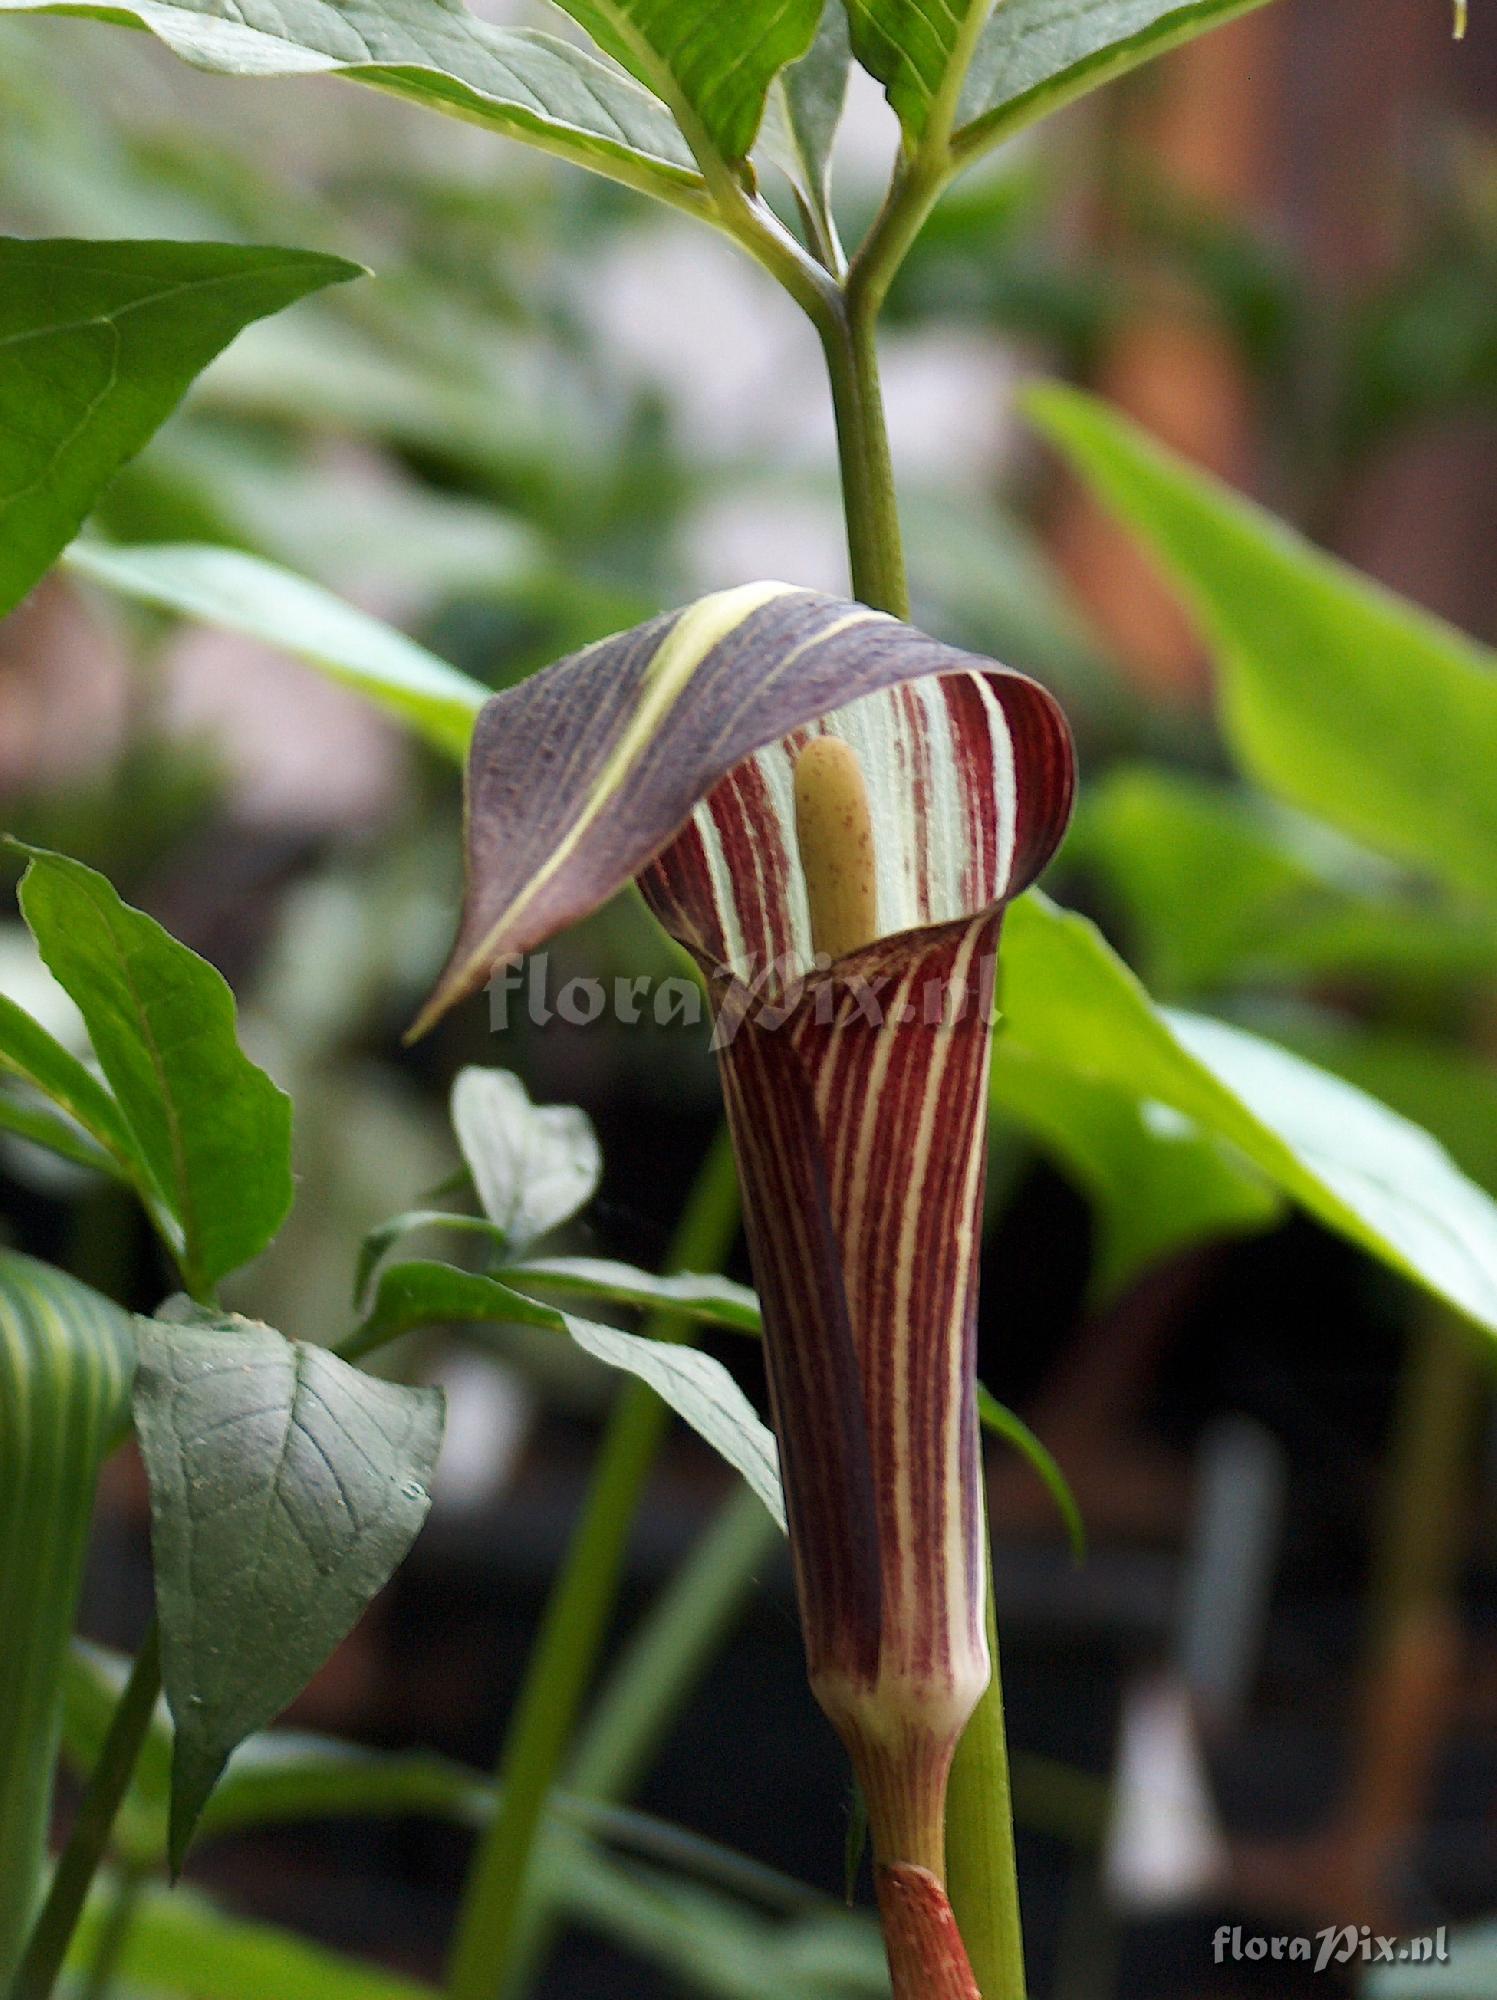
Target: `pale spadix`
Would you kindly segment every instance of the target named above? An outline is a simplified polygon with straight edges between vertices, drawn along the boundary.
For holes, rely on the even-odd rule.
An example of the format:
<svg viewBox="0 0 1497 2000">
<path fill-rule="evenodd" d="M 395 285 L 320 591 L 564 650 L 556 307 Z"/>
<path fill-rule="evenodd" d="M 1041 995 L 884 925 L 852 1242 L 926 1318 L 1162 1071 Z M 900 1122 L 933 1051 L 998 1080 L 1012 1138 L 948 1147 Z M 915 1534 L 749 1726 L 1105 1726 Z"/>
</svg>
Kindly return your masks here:
<svg viewBox="0 0 1497 2000">
<path fill-rule="evenodd" d="M 1035 878 L 1058 844 L 1070 811 L 1074 768 L 1068 728 L 1052 696 L 1030 680 L 862 607 L 775 583 L 724 592 L 583 651 L 487 703 L 477 723 L 468 773 L 466 902 L 457 944 L 418 1030 L 520 953 L 592 911 L 634 876 L 660 922 L 702 965 L 717 1009 L 719 1063 L 744 1194 L 812 1688 L 846 1741 L 869 1803 L 897 1995 L 974 1993 L 942 1892 L 944 1792 L 952 1749 L 987 1679 L 973 1354 L 993 972 L 1002 907 Z"/>
</svg>

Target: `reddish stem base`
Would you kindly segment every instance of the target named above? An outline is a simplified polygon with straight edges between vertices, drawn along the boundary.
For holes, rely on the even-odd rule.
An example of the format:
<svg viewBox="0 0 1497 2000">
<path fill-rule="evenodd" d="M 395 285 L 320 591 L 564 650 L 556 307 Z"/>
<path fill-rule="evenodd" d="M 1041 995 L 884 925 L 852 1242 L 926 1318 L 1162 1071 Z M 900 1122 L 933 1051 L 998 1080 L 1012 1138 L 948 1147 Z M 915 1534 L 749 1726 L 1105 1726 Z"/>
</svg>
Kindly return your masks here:
<svg viewBox="0 0 1497 2000">
<path fill-rule="evenodd" d="M 927 1869 L 906 1863 L 877 1868 L 877 1891 L 895 2000 L 982 2000 L 949 1901 L 937 1877 Z"/>
</svg>

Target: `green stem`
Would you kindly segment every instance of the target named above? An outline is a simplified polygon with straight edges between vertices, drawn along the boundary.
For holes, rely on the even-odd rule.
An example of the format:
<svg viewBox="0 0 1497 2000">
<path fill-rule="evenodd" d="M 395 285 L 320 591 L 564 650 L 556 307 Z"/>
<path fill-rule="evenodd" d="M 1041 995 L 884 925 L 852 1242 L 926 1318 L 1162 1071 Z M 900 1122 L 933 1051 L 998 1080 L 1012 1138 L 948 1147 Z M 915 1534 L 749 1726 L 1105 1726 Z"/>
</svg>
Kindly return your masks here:
<svg viewBox="0 0 1497 2000">
<path fill-rule="evenodd" d="M 988 1558 L 987 1629 L 993 1676 L 964 1733 L 953 1764 L 947 1796 L 947 1890 L 978 1986 L 986 2000 L 1024 2000 L 1026 1982 L 1013 1827 L 1013 1812 L 989 1537 L 985 1530 L 984 1543 Z"/>
<path fill-rule="evenodd" d="M 146 1881 L 145 1871 L 132 1866 L 122 1871 L 114 1884 L 79 2000 L 107 2000 L 114 1989 L 116 1975 L 133 1926 Z"/>
<path fill-rule="evenodd" d="M 9 2000 L 49 2000 L 95 1876 L 106 1854 L 113 1825 L 127 1790 L 153 1716 L 161 1684 L 157 1629 L 153 1620 L 117 1707 L 12 1987 Z"/>
<path fill-rule="evenodd" d="M 853 593 L 861 602 L 901 618 L 909 616 L 909 602 L 890 451 L 879 374 L 874 313 L 852 295 L 839 313 L 819 325 L 833 400 Z"/>
<path fill-rule="evenodd" d="M 617 1398 L 584 1508 L 532 1650 L 497 1769 L 502 1806 L 478 1844 L 466 1886 L 448 1971 L 449 2000 L 490 2000 L 507 1989 L 515 1965 L 538 1828 L 593 1674 L 617 1598 L 631 1525 L 668 1421 L 664 1404 L 642 1384 L 630 1383 Z M 730 1247 L 738 1224 L 737 1184 L 726 1133 L 720 1133 L 706 1158 L 676 1232 L 669 1261 L 671 1269 L 717 1269 Z M 656 1338 L 680 1338 L 684 1325 L 666 1316 L 646 1330 Z"/>
</svg>

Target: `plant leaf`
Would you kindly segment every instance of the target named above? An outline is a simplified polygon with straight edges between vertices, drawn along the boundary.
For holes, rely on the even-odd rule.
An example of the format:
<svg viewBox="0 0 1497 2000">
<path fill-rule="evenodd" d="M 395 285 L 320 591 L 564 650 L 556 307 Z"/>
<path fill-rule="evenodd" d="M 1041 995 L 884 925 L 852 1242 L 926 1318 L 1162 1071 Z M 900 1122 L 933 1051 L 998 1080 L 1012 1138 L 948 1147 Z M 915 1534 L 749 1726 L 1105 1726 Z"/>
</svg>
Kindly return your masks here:
<svg viewBox="0 0 1497 2000">
<path fill-rule="evenodd" d="M 1318 1220 L 1420 1284 L 1489 1332 L 1497 1332 L 1497 1204 L 1464 1176 L 1429 1135 L 1363 1093 L 1262 1039 L 1198 1015 L 1159 1010 L 1091 924 L 1031 893 L 1008 911 L 1001 973 L 1004 1032 L 1015 1044 L 1057 1065 L 1164 1104 L 1229 1143 Z"/>
<path fill-rule="evenodd" d="M 0 1986 L 8 1986 L 36 1910 L 51 1812 L 53 1769 L 61 1727 L 61 1685 L 87 1545 L 98 1469 L 124 1423 L 135 1356 L 130 1317 L 87 1287 L 44 1264 L 9 1251 L 0 1251 L 0 1631 L 0 1882 Z"/>
<path fill-rule="evenodd" d="M 443 0 L 289 0 L 252 22 L 230 0 L 0 0 L 0 10 L 75 15 L 141 26 L 195 67 L 235 76 L 262 77 L 341 73 L 443 112 L 471 120 L 667 200 L 696 205 L 701 185 L 691 155 L 665 108 L 634 82 L 579 48 L 534 30 L 498 28 Z"/>
<path fill-rule="evenodd" d="M 360 275 L 359 267 L 336 258 L 302 251 L 215 244 L 144 242 L 23 241 L 0 237 L 0 464 L 0 617 L 20 601 L 68 542 L 109 482 L 175 408 L 196 375 L 244 326 L 322 287 Z"/>
<path fill-rule="evenodd" d="M 74 573 L 122 595 L 251 637 L 309 662 L 333 678 L 360 691 L 445 754 L 465 754 L 475 718 L 490 691 L 389 626 L 302 577 L 275 564 L 237 550 L 189 544 L 116 547 L 90 541 L 73 543 L 63 559 Z"/>
<path fill-rule="evenodd" d="M 458 1073 L 451 1094 L 451 1116 L 456 1136 L 486 1216 L 498 1229 L 512 1254 L 521 1254 L 529 1244 L 571 1218 L 594 1197 L 601 1174 L 602 1156 L 592 1124 L 583 1111 L 570 1105 L 533 1106 L 520 1078 L 504 1070 L 470 1067 Z"/>
<path fill-rule="evenodd" d="M 947 102 L 949 115 L 994 4 L 992 0 L 846 0 L 853 49 L 861 65 L 882 83 L 908 141 L 919 143 L 937 101 Z"/>
<path fill-rule="evenodd" d="M 1050 1493 L 1065 1525 L 1074 1561 L 1079 1563 L 1086 1558 L 1087 1542 L 1084 1521 L 1072 1490 L 1054 1456 L 1022 1419 L 979 1382 L 977 1389 L 977 1407 L 980 1420 L 985 1428 L 1008 1443 L 1025 1458 Z"/>
<path fill-rule="evenodd" d="M 1497 657 L 1304 542 L 1265 512 L 1175 457 L 1094 399 L 1050 385 L 1028 394 L 1028 412 L 1108 504 L 1159 555 L 1199 616 L 1218 653 L 1224 730 L 1242 767 L 1264 787 L 1399 861 L 1424 869 L 1459 891 L 1497 901 Z"/>
<path fill-rule="evenodd" d="M 48 1150 L 71 1163 L 134 1185 L 131 1174 L 73 1123 L 44 1105 L 27 1103 L 8 1091 L 0 1091 L 0 1128 L 15 1136 Z"/>
<path fill-rule="evenodd" d="M 113 1098 L 90 1070 L 45 1028 L 9 997 L 0 993 L 0 1068 L 42 1093 L 101 1147 L 119 1172 L 149 1184 L 149 1176 L 140 1160 L 131 1134 Z"/>
<path fill-rule="evenodd" d="M 1274 1186 L 1213 1132 L 1165 1104 L 1139 1095 L 1133 1087 L 1084 1073 L 1031 1053 L 1011 1036 L 1001 1035 L 994 1049 L 991 1100 L 999 1115 L 1016 1120 L 1088 1197 L 1096 1209 L 1096 1232 L 1089 1292 L 1094 1309 L 1116 1297 L 1147 1269 L 1195 1244 L 1268 1228 L 1282 1215 L 1283 1203 Z"/>
<path fill-rule="evenodd" d="M 719 1275 L 683 1273 L 659 1276 L 610 1260 L 581 1257 L 558 1257 L 530 1260 L 503 1269 L 496 1274 L 503 1283 L 519 1287 L 534 1287 L 576 1296 L 601 1298 L 625 1305 L 645 1307 L 664 1306 L 683 1317 L 753 1335 L 762 1331 L 758 1298 L 751 1288 Z"/>
<path fill-rule="evenodd" d="M 758 131 L 769 86 L 780 70 L 804 55 L 816 30 L 822 0 L 736 0 L 730 9 L 717 0 L 556 0 L 600 45 L 672 106 L 687 132 L 696 123 L 730 165 L 745 160 Z"/>
<path fill-rule="evenodd" d="M 353 1295 L 355 1305 L 361 1302 L 380 1262 L 397 1241 L 410 1234 L 433 1230 L 445 1230 L 478 1236 L 486 1240 L 496 1255 L 504 1248 L 505 1235 L 490 1219 L 446 1210 L 409 1210 L 393 1216 L 369 1231 L 362 1241 L 356 1266 Z"/>
<path fill-rule="evenodd" d="M 133 1135 L 133 1152 L 143 1160 L 181 1232 L 179 1253 L 188 1287 L 196 1293 L 254 1257 L 272 1238 L 291 1203 L 290 1099 L 242 1053 L 236 1038 L 234 997 L 218 972 L 147 916 L 124 903 L 103 876 L 73 860 L 41 849 L 21 848 L 30 860 L 20 891 L 21 908 L 46 964 L 82 1013 L 101 1065 Z"/>
<path fill-rule="evenodd" d="M 441 1393 L 370 1378 L 328 1353 L 247 1320 L 189 1325 L 141 1321 L 134 1419 L 150 1483 L 163 1680 L 175 1725 L 170 1857 L 178 1870 L 199 1814 L 235 1744 L 273 1719 L 304 1687 L 401 1562 L 425 1519 L 442 1430 Z"/>
<path fill-rule="evenodd" d="M 355 1355 L 415 1327 L 452 1323 L 527 1324 L 565 1335 L 596 1359 L 645 1381 L 689 1426 L 742 1475 L 783 1529 L 784 1517 L 775 1441 L 727 1370 L 711 1356 L 689 1348 L 595 1324 L 529 1298 L 498 1279 L 462 1271 L 449 1265 L 416 1261 L 388 1266 L 380 1275 L 373 1309 L 341 1352 Z"/>
<path fill-rule="evenodd" d="M 1158 55 L 1261 5 L 1265 0 L 1001 0 L 988 21 L 967 74 L 958 112 L 957 147 L 969 156 Z"/>
<path fill-rule="evenodd" d="M 786 175 L 804 203 L 816 233 L 818 251 L 828 263 L 835 262 L 836 232 L 830 202 L 830 173 L 833 148 L 844 105 L 851 64 L 848 22 L 843 0 L 827 0 L 815 38 L 805 56 L 782 71 L 770 89 L 760 141 L 763 151 Z"/>
<path fill-rule="evenodd" d="M 1152 991 L 1172 998 L 1238 981 L 1345 975 L 1381 978 L 1487 978 L 1497 961 L 1497 912 L 1440 904 L 1389 865 L 1321 826 L 1240 789 L 1165 770 L 1139 767 L 1114 770 L 1092 791 L 1069 851 L 1072 859 L 1105 875 L 1110 897 L 1127 916 L 1129 944 Z"/>
<path fill-rule="evenodd" d="M 142 1890 L 114 1967 L 118 1986 L 135 2000 L 305 2000 L 438 2000 L 436 1990 L 367 1961 L 346 1957 L 280 1927 L 227 1914 L 195 1891 L 148 1885 Z M 107 1880 L 89 1901 L 69 1952 L 68 1969 L 82 1980 L 104 1946 L 109 1914 Z"/>
</svg>

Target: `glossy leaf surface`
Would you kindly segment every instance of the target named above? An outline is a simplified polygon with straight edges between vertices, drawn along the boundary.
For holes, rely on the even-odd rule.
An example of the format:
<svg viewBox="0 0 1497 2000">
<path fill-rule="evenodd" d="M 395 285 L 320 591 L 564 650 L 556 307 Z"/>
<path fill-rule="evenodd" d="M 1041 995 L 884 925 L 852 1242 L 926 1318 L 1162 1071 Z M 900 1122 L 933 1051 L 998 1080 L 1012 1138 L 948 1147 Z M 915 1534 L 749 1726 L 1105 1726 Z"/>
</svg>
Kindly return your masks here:
<svg viewBox="0 0 1497 2000">
<path fill-rule="evenodd" d="M 73 859 L 28 848 L 29 864 L 20 892 L 22 910 L 47 966 L 78 1007 L 131 1135 L 132 1151 L 145 1166 L 180 1236 L 176 1249 L 189 1288 L 208 1287 L 266 1247 L 291 1203 L 290 1100 L 238 1047 L 234 998 L 220 974 L 148 916 L 123 902 L 106 878 Z"/>
<path fill-rule="evenodd" d="M 357 267 L 336 258 L 301 251 L 212 244 L 149 242 L 24 241 L 0 236 L 0 617 L 12 608 L 50 566 L 121 466 L 139 450 L 177 405 L 197 374 L 245 325 L 329 284 L 361 275 Z"/>
</svg>

